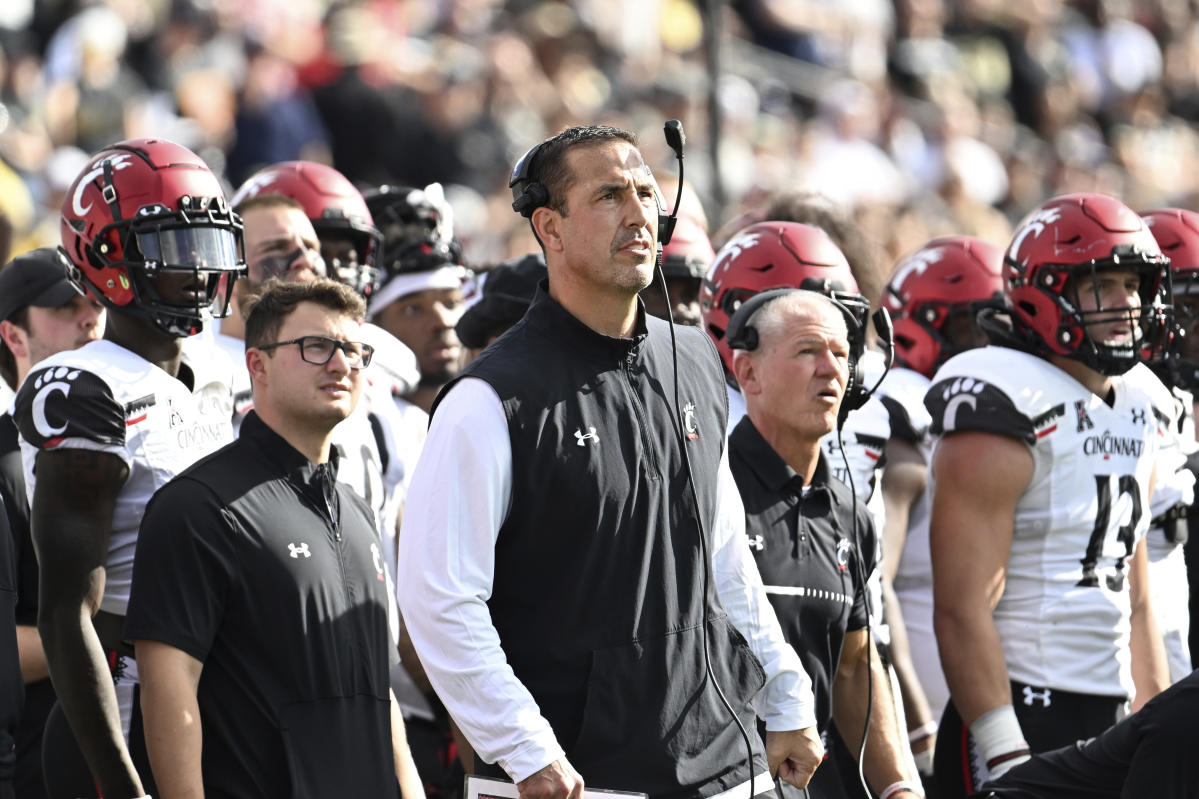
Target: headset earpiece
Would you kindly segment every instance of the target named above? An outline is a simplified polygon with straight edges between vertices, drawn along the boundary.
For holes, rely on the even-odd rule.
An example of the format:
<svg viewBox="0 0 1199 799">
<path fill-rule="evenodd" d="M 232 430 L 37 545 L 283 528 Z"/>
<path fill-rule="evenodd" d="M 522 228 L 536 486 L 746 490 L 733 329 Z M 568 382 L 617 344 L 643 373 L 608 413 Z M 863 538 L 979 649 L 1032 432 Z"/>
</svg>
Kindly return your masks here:
<svg viewBox="0 0 1199 799">
<path fill-rule="evenodd" d="M 508 184 L 513 194 L 512 209 L 528 220 L 537 208 L 547 205 L 549 200 L 548 192 L 544 185 L 531 179 L 532 167 L 537 154 L 546 142 L 543 141 L 528 150 L 518 161 L 514 167 Z"/>
<path fill-rule="evenodd" d="M 839 416 L 842 422 L 848 413 L 863 406 L 871 395 L 872 391 L 866 387 L 861 365 L 865 349 L 865 332 L 858 317 L 845 303 L 823 292 L 818 292 L 835 305 L 842 315 L 846 324 L 849 347 L 848 378 Z M 731 317 L 726 335 L 730 349 L 751 351 L 756 350 L 760 344 L 760 337 L 756 327 L 750 323 L 751 318 L 762 307 L 773 300 L 803 289 L 782 288 L 760 292 L 742 302 Z"/>
</svg>

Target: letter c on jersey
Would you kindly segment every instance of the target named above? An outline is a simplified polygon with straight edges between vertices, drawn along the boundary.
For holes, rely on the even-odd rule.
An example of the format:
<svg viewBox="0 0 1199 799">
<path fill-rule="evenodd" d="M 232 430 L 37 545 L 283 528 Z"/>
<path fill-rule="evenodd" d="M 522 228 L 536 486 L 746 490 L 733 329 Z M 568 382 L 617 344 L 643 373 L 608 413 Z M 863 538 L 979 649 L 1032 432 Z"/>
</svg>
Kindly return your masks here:
<svg viewBox="0 0 1199 799">
<path fill-rule="evenodd" d="M 52 427 L 45 414 L 45 404 L 53 392 L 61 392 L 65 398 L 70 392 L 71 383 L 56 381 L 45 385 L 39 390 L 32 403 L 32 417 L 38 433 L 48 439 L 63 433 L 67 427 L 66 423 L 59 427 Z"/>
</svg>

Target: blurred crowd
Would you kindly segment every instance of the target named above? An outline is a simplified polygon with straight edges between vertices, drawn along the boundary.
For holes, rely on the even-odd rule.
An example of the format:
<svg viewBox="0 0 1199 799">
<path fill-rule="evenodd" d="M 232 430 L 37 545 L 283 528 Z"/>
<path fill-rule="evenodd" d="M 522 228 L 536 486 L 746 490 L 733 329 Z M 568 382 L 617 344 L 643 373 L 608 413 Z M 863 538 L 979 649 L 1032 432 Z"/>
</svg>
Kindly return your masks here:
<svg viewBox="0 0 1199 799">
<path fill-rule="evenodd" d="M 1199 8 L 1186 0 L 1022 0 L 1014 3 L 995 0 L 733 0 L 439 0 L 6 0 L 0 10 L 0 206 L 12 254 L 56 242 L 61 193 L 93 151 L 114 140 L 155 135 L 177 141 L 197 152 L 232 187 L 266 164 L 295 158 L 330 163 L 358 185 L 443 183 L 468 264 L 478 269 L 532 249 L 526 226 L 508 209 L 507 170 L 525 148 L 572 122 L 603 121 L 640 132 L 653 166 L 671 169 L 670 152 L 656 133 L 665 118 L 682 119 L 688 136 L 687 178 L 696 186 L 714 230 L 781 189 L 819 192 L 851 214 L 885 265 L 936 235 L 958 233 L 1004 242 L 1014 221 L 1047 196 L 1080 190 L 1120 196 L 1131 207 L 1195 207 L 1196 120 L 1199 116 Z"/>
</svg>

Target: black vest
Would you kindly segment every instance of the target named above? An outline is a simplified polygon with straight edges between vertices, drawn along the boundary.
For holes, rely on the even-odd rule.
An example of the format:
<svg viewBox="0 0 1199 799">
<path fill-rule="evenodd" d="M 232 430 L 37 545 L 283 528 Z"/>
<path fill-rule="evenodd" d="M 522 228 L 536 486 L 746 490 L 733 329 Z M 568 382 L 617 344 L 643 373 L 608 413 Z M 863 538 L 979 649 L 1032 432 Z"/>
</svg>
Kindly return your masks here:
<svg viewBox="0 0 1199 799">
<path fill-rule="evenodd" d="M 706 679 L 702 632 L 707 619 L 709 653 L 717 681 L 753 736 L 750 700 L 763 684 L 763 672 L 739 633 L 727 621 L 712 586 L 704 609 L 704 568 L 695 507 L 683 457 L 674 402 L 669 324 L 640 311 L 633 339 L 607 338 L 584 325 L 544 292 L 544 283 L 527 315 L 462 373 L 490 383 L 504 404 L 512 448 L 512 503 L 496 543 L 493 593 L 488 605 L 505 653 L 518 679 L 529 689 L 576 769 L 594 787 L 643 791 L 655 797 L 699 797 L 713 794 L 749 779 L 741 735 Z M 711 553 L 718 467 L 725 441 L 727 402 L 720 362 L 702 330 L 678 329 L 679 402 L 709 558 Z"/>
</svg>

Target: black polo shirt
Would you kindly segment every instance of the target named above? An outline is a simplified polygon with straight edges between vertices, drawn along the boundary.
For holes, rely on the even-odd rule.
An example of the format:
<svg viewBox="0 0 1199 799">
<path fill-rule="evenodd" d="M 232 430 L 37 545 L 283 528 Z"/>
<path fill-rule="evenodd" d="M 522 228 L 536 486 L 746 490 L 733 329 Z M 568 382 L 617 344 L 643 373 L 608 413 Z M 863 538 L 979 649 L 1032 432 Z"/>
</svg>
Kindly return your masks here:
<svg viewBox="0 0 1199 799">
<path fill-rule="evenodd" d="M 385 574 L 370 509 L 352 490 L 336 482 L 336 455 L 326 464 L 314 465 L 251 412 L 242 423 L 239 439 L 187 469 L 153 496 L 141 523 L 126 625 L 126 639 L 161 641 L 204 662 L 198 693 L 203 730 L 202 768 L 206 793 L 225 797 L 294 797 L 397 796 L 390 732 L 389 667 L 398 659 L 389 634 Z"/>
<path fill-rule="evenodd" d="M 868 615 L 865 584 L 876 558 L 877 539 L 871 518 L 862 502 L 856 505 L 847 486 L 831 477 L 826 459 L 822 452 L 811 483 L 805 490 L 802 477 L 783 461 L 745 415 L 729 436 L 730 467 L 746 510 L 746 534 L 766 590 L 788 642 L 796 649 L 813 684 L 818 728 L 823 732 L 832 716 L 832 688 L 846 631 L 866 628 Z"/>
</svg>

